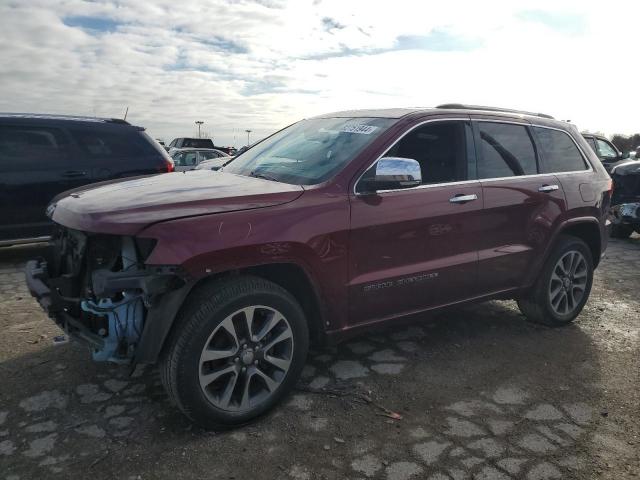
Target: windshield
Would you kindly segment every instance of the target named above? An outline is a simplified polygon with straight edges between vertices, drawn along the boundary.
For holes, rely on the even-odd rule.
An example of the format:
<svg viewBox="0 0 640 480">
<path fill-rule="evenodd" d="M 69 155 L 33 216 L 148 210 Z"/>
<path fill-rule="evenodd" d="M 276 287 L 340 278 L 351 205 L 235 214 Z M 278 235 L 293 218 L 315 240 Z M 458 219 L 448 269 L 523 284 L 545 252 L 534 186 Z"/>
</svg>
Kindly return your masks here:
<svg viewBox="0 0 640 480">
<path fill-rule="evenodd" d="M 393 124 L 396 120 L 381 118 L 320 118 L 301 121 L 284 129 L 259 143 L 239 156 L 223 169 L 227 172 L 248 176 L 256 176 L 286 183 L 301 185 L 311 185 L 320 183 L 330 178 L 367 146 L 387 128 Z"/>
</svg>

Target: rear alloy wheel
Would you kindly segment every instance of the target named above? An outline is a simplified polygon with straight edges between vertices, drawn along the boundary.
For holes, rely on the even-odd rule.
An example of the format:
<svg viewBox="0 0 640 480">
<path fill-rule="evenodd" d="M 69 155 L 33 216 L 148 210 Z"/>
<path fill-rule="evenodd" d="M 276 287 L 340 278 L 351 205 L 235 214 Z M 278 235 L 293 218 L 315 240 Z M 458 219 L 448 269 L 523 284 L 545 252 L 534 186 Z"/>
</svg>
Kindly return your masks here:
<svg viewBox="0 0 640 480">
<path fill-rule="evenodd" d="M 518 299 L 518 305 L 523 314 L 531 321 L 551 326 L 561 326 L 572 322 L 580 313 L 589 297 L 593 279 L 593 264 L 591 252 L 588 246 L 579 238 L 563 235 L 559 239 L 554 249 L 542 269 L 533 287 L 526 295 Z"/>
<path fill-rule="evenodd" d="M 309 340 L 308 328 L 303 311 L 294 297 L 280 286 L 258 277 L 243 276 L 235 278 L 219 280 L 200 287 L 187 298 L 165 347 L 160 365 L 161 378 L 170 398 L 192 421 L 205 428 L 223 428 L 243 424 L 265 413 L 280 401 L 293 387 L 299 378 L 306 359 Z"/>
<path fill-rule="evenodd" d="M 559 259 L 552 271 L 551 278 L 549 284 L 548 297 L 552 308 L 557 315 L 566 315 L 571 313 L 581 302 L 585 293 L 588 274 L 587 273 L 587 263 L 582 253 L 576 250 L 570 250 Z"/>
</svg>

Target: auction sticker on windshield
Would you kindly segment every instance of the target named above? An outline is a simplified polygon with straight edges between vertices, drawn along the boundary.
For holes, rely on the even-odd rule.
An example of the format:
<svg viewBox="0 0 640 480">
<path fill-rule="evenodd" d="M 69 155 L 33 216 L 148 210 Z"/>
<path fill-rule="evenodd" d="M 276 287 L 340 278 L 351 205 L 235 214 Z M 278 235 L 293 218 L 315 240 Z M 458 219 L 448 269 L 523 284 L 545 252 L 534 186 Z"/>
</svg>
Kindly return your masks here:
<svg viewBox="0 0 640 480">
<path fill-rule="evenodd" d="M 363 134 L 367 135 L 372 133 L 378 129 L 378 127 L 369 125 L 357 124 L 348 124 L 343 127 L 341 131 L 347 133 L 354 133 Z"/>
</svg>

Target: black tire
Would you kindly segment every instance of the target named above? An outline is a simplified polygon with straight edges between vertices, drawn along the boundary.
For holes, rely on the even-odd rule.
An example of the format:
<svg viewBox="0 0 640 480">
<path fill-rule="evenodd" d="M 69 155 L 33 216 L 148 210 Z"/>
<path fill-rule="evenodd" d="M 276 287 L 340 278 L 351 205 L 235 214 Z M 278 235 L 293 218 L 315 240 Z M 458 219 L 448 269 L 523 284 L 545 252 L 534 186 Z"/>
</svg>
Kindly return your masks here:
<svg viewBox="0 0 640 480">
<path fill-rule="evenodd" d="M 288 291 L 273 283 L 258 277 L 241 276 L 209 283 L 199 288 L 189 296 L 180 312 L 165 346 L 159 365 L 162 381 L 171 401 L 193 422 L 207 429 L 222 429 L 246 423 L 265 413 L 278 403 L 296 384 L 304 367 L 309 345 L 309 333 L 304 313 L 298 302 Z M 223 321 L 227 322 L 233 313 L 251 306 L 265 306 L 281 313 L 291 334 L 288 371 L 275 373 L 281 375 L 278 386 L 272 390 L 268 388 L 264 400 L 244 411 L 220 408 L 207 398 L 208 390 L 200 385 L 203 368 L 210 364 L 202 363 L 201 355 L 205 354 L 205 347 L 210 348 Z M 244 356 L 238 364 L 238 357 L 214 361 L 227 362 L 225 369 L 243 367 L 247 372 L 247 385 L 251 384 L 256 375 L 248 375 L 249 370 L 254 368 L 252 355 L 245 368 Z M 242 377 L 238 370 L 231 374 L 237 377 L 230 388 L 233 394 Z M 241 355 L 240 335 L 235 335 L 237 347 Z M 232 322 L 238 326 L 238 319 L 233 317 Z M 256 359 L 259 352 L 256 348 Z"/>
<path fill-rule="evenodd" d="M 556 327 L 569 324 L 579 315 L 587 301 L 592 287 L 594 266 L 591 251 L 584 241 L 576 237 L 565 235 L 561 235 L 544 265 L 532 289 L 525 295 L 517 300 L 518 306 L 527 319 L 535 323 Z M 559 261 L 571 252 L 578 252 L 583 258 L 586 265 L 584 270 L 586 274 L 582 296 L 566 313 L 559 313 L 552 304 L 551 296 L 552 286 L 552 275 L 557 274 L 557 266 Z M 553 285 L 557 286 L 558 282 L 554 278 Z M 564 284 L 560 283 L 562 289 Z M 572 283 L 570 288 L 574 288 Z"/>
<path fill-rule="evenodd" d="M 612 224 L 610 235 L 612 238 L 625 239 L 629 238 L 633 232 L 633 228 L 627 225 L 620 225 Z"/>
</svg>

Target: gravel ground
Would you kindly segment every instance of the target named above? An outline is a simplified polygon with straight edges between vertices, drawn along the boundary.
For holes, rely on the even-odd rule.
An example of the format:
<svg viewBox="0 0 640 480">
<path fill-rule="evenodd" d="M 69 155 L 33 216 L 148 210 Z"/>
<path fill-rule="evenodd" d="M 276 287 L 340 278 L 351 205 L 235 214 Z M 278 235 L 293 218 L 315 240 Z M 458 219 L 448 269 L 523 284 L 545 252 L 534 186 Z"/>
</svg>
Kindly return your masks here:
<svg viewBox="0 0 640 480">
<path fill-rule="evenodd" d="M 39 254 L 37 246 L 0 249 L 0 477 L 13 480 L 30 478 L 233 479 L 245 478 L 306 480 L 317 479 L 476 479 L 640 478 L 640 236 L 624 241 L 612 241 L 597 274 L 589 303 L 575 324 L 558 330 L 527 324 L 513 302 L 493 302 L 415 319 L 416 323 L 380 331 L 353 341 L 313 352 L 297 390 L 274 412 L 254 424 L 224 433 L 205 432 L 191 425 L 169 404 L 153 368 L 130 375 L 126 368 L 92 363 L 84 348 L 73 343 L 54 347 L 51 338 L 60 333 L 27 293 L 21 269 L 25 260 Z"/>
</svg>

